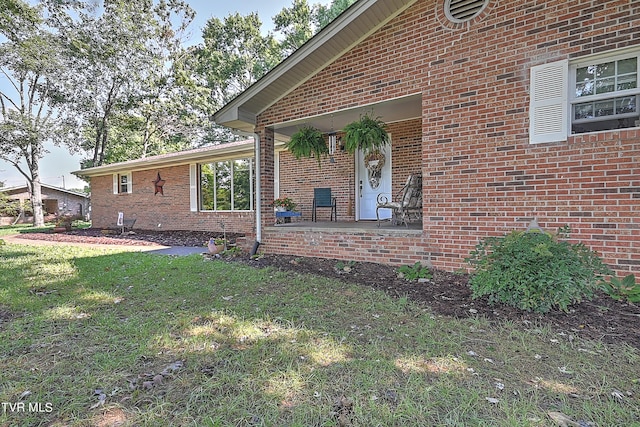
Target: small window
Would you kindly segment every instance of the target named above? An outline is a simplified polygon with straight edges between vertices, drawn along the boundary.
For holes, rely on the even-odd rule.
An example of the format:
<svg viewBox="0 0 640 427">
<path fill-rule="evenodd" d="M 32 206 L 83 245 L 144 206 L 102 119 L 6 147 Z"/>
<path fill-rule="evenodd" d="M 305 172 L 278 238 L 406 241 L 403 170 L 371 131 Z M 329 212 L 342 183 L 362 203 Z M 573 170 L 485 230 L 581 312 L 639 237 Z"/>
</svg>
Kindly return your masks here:
<svg viewBox="0 0 640 427">
<path fill-rule="evenodd" d="M 640 93 L 638 86 L 638 53 L 632 55 L 605 58 L 587 63 L 577 64 L 571 67 L 572 88 L 571 107 L 571 133 L 581 133 L 634 127 L 639 125 L 639 119 L 638 104 Z"/>
<path fill-rule="evenodd" d="M 489 0 L 445 0 L 445 14 L 450 21 L 458 23 L 469 21 L 480 14 L 488 4 Z"/>
<path fill-rule="evenodd" d="M 119 175 L 119 192 L 122 193 L 128 193 L 129 183 L 129 179 L 128 175 Z"/>
<path fill-rule="evenodd" d="M 113 174 L 113 193 L 116 194 L 132 193 L 132 178 L 131 173 L 123 173 L 119 174 Z"/>
</svg>

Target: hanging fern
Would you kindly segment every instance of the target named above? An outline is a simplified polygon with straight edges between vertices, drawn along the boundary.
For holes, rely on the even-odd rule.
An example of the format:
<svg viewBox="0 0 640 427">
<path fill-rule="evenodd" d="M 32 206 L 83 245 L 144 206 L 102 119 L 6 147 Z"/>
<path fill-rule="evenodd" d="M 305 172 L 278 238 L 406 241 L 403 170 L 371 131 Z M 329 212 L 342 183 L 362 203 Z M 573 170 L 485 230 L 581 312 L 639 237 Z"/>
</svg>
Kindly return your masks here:
<svg viewBox="0 0 640 427">
<path fill-rule="evenodd" d="M 290 137 L 291 138 L 285 146 L 295 157 L 297 159 L 304 157 L 310 158 L 315 155 L 319 165 L 321 161 L 321 155 L 327 155 L 329 151 L 324 139 L 324 136 L 321 131 L 313 127 L 305 125 Z"/>
<path fill-rule="evenodd" d="M 368 152 L 376 148 L 380 148 L 389 142 L 389 136 L 386 130 L 386 124 L 378 118 L 373 118 L 366 114 L 361 116 L 359 120 L 349 124 L 342 130 L 346 133 L 344 137 L 345 150 L 351 154 L 355 153 L 358 149 Z"/>
</svg>

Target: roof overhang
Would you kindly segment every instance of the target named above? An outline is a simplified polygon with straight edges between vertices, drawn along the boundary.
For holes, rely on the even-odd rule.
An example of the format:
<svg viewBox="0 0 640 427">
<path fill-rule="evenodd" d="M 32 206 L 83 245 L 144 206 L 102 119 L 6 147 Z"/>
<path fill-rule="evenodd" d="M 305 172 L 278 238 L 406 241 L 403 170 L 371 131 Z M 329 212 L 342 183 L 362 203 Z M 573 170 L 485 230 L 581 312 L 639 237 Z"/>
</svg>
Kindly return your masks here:
<svg viewBox="0 0 640 427">
<path fill-rule="evenodd" d="M 41 182 L 40 187 L 48 189 L 81 197 L 87 198 L 88 196 L 87 194 L 71 190 L 50 185 L 42 183 Z M 0 188 L 0 192 L 4 192 L 8 194 L 8 193 L 20 191 L 20 192 L 24 191 L 31 192 L 29 185 L 19 185 L 21 186 L 4 187 Z"/>
<path fill-rule="evenodd" d="M 173 166 L 210 161 L 219 161 L 242 158 L 249 158 L 254 156 L 254 139 L 222 144 L 191 150 L 155 156 L 123 162 L 79 170 L 72 173 L 78 176 L 91 177 L 111 174 L 123 171 L 145 170 L 149 169 Z"/>
<path fill-rule="evenodd" d="M 287 58 L 255 83 L 215 113 L 213 119 L 218 124 L 242 132 L 254 132 L 258 115 L 323 69 L 380 28 L 418 0 L 359 0 Z M 390 122 L 386 115 L 383 120 Z M 376 114 L 380 115 L 376 107 Z"/>
</svg>

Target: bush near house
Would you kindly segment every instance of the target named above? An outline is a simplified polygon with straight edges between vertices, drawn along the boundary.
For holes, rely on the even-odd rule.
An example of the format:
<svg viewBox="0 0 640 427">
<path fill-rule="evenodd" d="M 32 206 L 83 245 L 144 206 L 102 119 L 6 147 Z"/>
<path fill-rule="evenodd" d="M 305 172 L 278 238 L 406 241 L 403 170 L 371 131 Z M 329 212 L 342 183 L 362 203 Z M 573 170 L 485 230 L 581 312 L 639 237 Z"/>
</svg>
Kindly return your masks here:
<svg viewBox="0 0 640 427">
<path fill-rule="evenodd" d="M 20 211 L 20 205 L 17 201 L 10 199 L 6 193 L 0 191 L 0 216 L 5 216 L 12 217 L 17 216 Z"/>
<path fill-rule="evenodd" d="M 540 232 L 514 232 L 502 237 L 490 237 L 482 240 L 467 260 L 476 269 L 469 282 L 475 298 L 487 296 L 490 303 L 504 303 L 524 310 L 545 313 L 556 307 L 566 312 L 571 304 L 592 298 L 600 283 L 601 276 L 613 274 L 596 253 L 581 243 L 573 244 L 563 240 L 571 230 L 567 227 L 563 227 L 555 234 Z"/>
</svg>

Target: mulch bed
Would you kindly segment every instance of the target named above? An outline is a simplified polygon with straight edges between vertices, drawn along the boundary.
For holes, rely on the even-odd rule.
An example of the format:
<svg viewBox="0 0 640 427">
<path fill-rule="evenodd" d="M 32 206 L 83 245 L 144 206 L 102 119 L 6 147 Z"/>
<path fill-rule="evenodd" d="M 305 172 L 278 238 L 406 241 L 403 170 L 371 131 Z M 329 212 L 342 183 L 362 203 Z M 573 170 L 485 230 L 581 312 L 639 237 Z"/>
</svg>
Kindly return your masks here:
<svg viewBox="0 0 640 427">
<path fill-rule="evenodd" d="M 488 306 L 486 299 L 472 300 L 467 275 L 434 270 L 432 280 L 427 283 L 409 282 L 398 277 L 395 267 L 370 263 L 355 263 L 349 272 L 336 268 L 338 261 L 318 258 L 267 255 L 256 259 L 245 257 L 233 257 L 232 262 L 241 262 L 258 268 L 273 267 L 279 270 L 313 274 L 372 287 L 383 291 L 395 297 L 404 297 L 428 307 L 433 314 L 461 318 L 483 316 L 491 320 L 508 320 L 527 327 L 534 325 L 548 325 L 558 332 L 569 336 L 599 340 L 608 344 L 624 343 L 640 349 L 640 305 L 616 301 L 603 294 L 598 294 L 595 299 L 572 306 L 568 313 L 554 312 L 543 315 L 525 312 L 508 306 Z M 203 246 L 212 237 L 222 237 L 216 234 L 188 231 L 139 231 L 130 235 L 104 235 L 97 228 L 56 234 L 43 233 L 23 234 L 21 238 L 68 242 L 143 245 L 160 244 L 168 246 Z M 235 235 L 226 235 L 232 241 Z"/>
<path fill-rule="evenodd" d="M 41 240 L 60 242 L 95 244 L 105 244 L 143 246 L 159 245 L 170 246 L 205 246 L 210 238 L 222 237 L 222 233 L 212 233 L 192 231 L 164 231 L 146 230 L 126 232 L 123 234 L 113 230 L 105 230 L 94 228 L 80 229 L 62 233 L 25 233 L 18 236 L 22 239 Z M 238 235 L 233 233 L 228 233 L 227 238 L 233 242 Z"/>
</svg>

